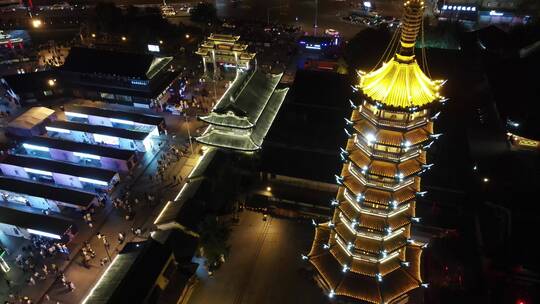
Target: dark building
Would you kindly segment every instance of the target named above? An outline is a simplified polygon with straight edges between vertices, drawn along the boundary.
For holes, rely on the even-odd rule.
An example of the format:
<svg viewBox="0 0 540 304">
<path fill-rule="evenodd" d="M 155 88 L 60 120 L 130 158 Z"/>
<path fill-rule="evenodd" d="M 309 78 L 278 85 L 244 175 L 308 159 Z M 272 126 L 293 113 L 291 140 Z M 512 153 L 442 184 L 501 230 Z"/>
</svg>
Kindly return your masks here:
<svg viewBox="0 0 540 304">
<path fill-rule="evenodd" d="M 8 96 L 5 96 L 20 104 L 31 104 L 39 101 L 46 100 L 58 97 L 64 95 L 64 88 L 59 78 L 59 74 L 57 70 L 47 70 L 49 71 L 44 71 L 22 74 L 16 74 L 4 76 L 0 80 L 5 89 Z"/>
<path fill-rule="evenodd" d="M 537 68 L 540 64 L 540 42 L 535 41 L 540 39 L 540 35 L 529 34 L 525 36 L 515 32 L 510 34 L 494 26 L 476 31 L 477 40 L 485 63 L 487 79 L 492 89 L 498 112 L 507 133 L 507 138 L 515 149 L 540 150 L 540 127 L 538 123 L 540 107 L 537 102 L 532 102 L 540 97 L 536 79 L 530 76 L 535 74 Z"/>
<path fill-rule="evenodd" d="M 127 244 L 111 263 L 96 285 L 84 300 L 84 304 L 101 303 L 171 303 L 183 296 L 192 284 L 196 266 L 191 260 L 196 250 L 197 244 L 197 239 L 176 230 L 167 232 L 159 232 L 153 235 L 156 237 L 142 242 L 132 242 Z"/>
<path fill-rule="evenodd" d="M 149 54 L 140 54 L 88 48 L 73 47 L 67 57 L 61 71 L 65 83 L 65 87 L 69 89 L 73 96 L 95 100 L 102 100 L 107 102 L 124 104 L 147 108 L 156 105 L 161 105 L 168 100 L 167 89 L 178 74 L 172 70 L 171 64 L 173 57 L 159 57 Z"/>
<path fill-rule="evenodd" d="M 344 117 L 348 117 L 350 91 L 349 83 L 345 76 L 335 73 L 298 70 L 290 92 L 272 126 L 261 151 L 261 158 L 260 169 L 262 184 L 261 191 L 257 191 L 252 201 L 264 205 L 272 201 L 280 201 L 279 206 L 289 206 L 291 210 L 295 210 L 307 214 L 328 213 L 329 203 L 337 191 L 334 176 L 338 171 L 341 164 L 339 153 L 346 137 Z"/>
<path fill-rule="evenodd" d="M 169 98 L 168 89 L 178 75 L 172 67 L 172 57 L 160 57 L 149 54 L 141 54 L 90 48 L 72 47 L 61 69 L 5 76 L 0 80 L 9 96 L 19 103 L 30 103 L 47 100 L 55 97 L 68 96 L 83 98 L 146 108 L 163 105 Z"/>
</svg>

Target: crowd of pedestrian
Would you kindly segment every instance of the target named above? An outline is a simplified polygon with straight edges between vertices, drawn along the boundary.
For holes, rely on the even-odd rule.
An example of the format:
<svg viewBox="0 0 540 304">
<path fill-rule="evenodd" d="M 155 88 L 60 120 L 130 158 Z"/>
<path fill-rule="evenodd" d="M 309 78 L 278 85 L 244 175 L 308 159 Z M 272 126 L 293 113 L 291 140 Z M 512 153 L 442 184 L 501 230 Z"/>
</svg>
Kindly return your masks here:
<svg viewBox="0 0 540 304">
<path fill-rule="evenodd" d="M 87 268 L 90 268 L 90 261 L 96 257 L 96 253 L 95 252 L 92 248 L 90 244 L 88 242 L 84 242 L 83 246 L 81 250 L 81 254 L 83 258 L 83 266 Z"/>
<path fill-rule="evenodd" d="M 58 266 L 50 260 L 61 255 L 64 259 L 69 259 L 69 250 L 65 244 L 53 241 L 52 239 L 45 238 L 38 236 L 32 236 L 31 240 L 29 245 L 21 247 L 21 252 L 15 259 L 15 265 L 21 269 L 26 276 L 26 284 L 33 287 L 37 282 L 46 280 L 50 276 L 56 276 L 57 279 L 60 279 L 62 274 L 59 270 Z M 6 276 L 5 281 L 10 291 L 9 298 L 5 303 L 34 303 L 30 297 L 12 292 L 14 288 L 11 281 Z M 68 283 L 72 282 L 67 282 L 66 288 L 70 290 L 74 290 L 74 285 Z"/>
<path fill-rule="evenodd" d="M 69 48 L 61 45 L 47 45 L 43 46 L 39 52 L 40 56 L 39 61 L 39 65 L 44 66 L 53 67 L 57 67 L 63 65 L 65 58 L 69 52 Z"/>
</svg>

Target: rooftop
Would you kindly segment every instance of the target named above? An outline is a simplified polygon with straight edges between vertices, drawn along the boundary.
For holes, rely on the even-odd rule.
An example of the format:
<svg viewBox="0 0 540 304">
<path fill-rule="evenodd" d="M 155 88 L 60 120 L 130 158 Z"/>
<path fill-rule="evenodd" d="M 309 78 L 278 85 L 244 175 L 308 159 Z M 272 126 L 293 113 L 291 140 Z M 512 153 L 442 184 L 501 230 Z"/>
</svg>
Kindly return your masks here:
<svg viewBox="0 0 540 304">
<path fill-rule="evenodd" d="M 172 60 L 172 57 L 157 57 L 153 55 L 147 54 L 132 53 L 99 49 L 78 47 L 72 47 L 69 54 L 66 58 L 65 63 L 62 67 L 62 70 L 70 72 L 93 74 L 115 75 L 132 78 L 143 79 L 151 79 L 168 63 Z"/>
<path fill-rule="evenodd" d="M 273 93 L 266 105 L 260 117 L 258 122 L 249 134 L 237 134 L 233 131 L 227 131 L 222 128 L 215 128 L 212 126 L 204 133 L 201 136 L 197 137 L 197 141 L 212 146 L 249 152 L 259 150 L 262 145 L 267 133 L 271 127 L 274 120 L 283 102 L 288 91 L 288 89 L 278 89 Z"/>
<path fill-rule="evenodd" d="M 135 140 L 143 140 L 148 137 L 149 133 L 145 132 L 138 131 L 134 131 L 123 129 L 111 127 L 96 125 L 91 125 L 87 124 L 64 121 L 53 121 L 46 126 L 50 127 L 81 132 L 111 136 Z"/>
<path fill-rule="evenodd" d="M 8 76 L 1 76 L 9 85 L 11 89 L 13 89 L 16 94 L 20 94 L 28 92 L 50 90 L 49 80 L 54 79 L 58 80 L 58 70 L 49 70 L 45 71 L 41 71 L 21 74 L 6 75 Z"/>
<path fill-rule="evenodd" d="M 84 304 L 127 303 L 143 303 L 156 283 L 159 276 L 172 254 L 171 249 L 151 239 L 150 240 L 141 242 L 132 242 L 128 243 L 111 263 L 100 279 L 83 302 Z"/>
<path fill-rule="evenodd" d="M 95 116 L 111 118 L 134 122 L 144 124 L 157 126 L 164 123 L 164 118 L 160 116 L 149 115 L 123 111 L 112 110 L 100 108 L 77 105 L 67 106 L 65 109 L 66 112 L 72 112 L 90 115 Z"/>
<path fill-rule="evenodd" d="M 75 152 L 90 154 L 105 157 L 123 160 L 129 160 L 136 154 L 132 151 L 91 144 L 64 140 L 48 137 L 32 137 L 22 140 L 23 144 L 28 144 L 43 147 L 61 150 Z"/>
<path fill-rule="evenodd" d="M 18 204 L 9 204 L 9 207 L 4 205 L 0 206 L 0 223 L 7 224 L 23 228 L 36 230 L 54 234 L 60 236 L 64 235 L 74 224 L 70 219 L 55 215 L 50 214 L 46 215 L 36 209 Z"/>
<path fill-rule="evenodd" d="M 69 163 L 62 162 L 33 157 L 7 154 L 4 158 L 0 158 L 0 163 L 19 167 L 39 170 L 43 171 L 63 174 L 97 180 L 106 182 L 110 182 L 117 174 L 116 172 L 108 170 L 92 167 L 80 166 Z"/>
<path fill-rule="evenodd" d="M 33 107 L 28 110 L 13 120 L 8 124 L 8 127 L 25 129 L 29 129 L 40 123 L 44 122 L 44 120 L 48 118 L 56 112 L 51 109 L 44 107 Z"/>
<path fill-rule="evenodd" d="M 280 81 L 282 74 L 267 74 L 258 70 L 253 72 L 241 72 L 237 81 L 233 82 L 232 86 L 216 105 L 213 111 L 208 115 L 200 119 L 211 124 L 243 128 L 253 127 L 257 122 L 265 107 L 267 102 L 273 93 Z"/>
<path fill-rule="evenodd" d="M 394 108 L 405 108 L 422 107 L 442 98 L 439 94 L 439 89 L 443 81 L 434 81 L 424 74 L 418 63 L 414 60 L 408 63 L 403 63 L 393 58 L 384 64 L 377 70 L 367 73 L 360 72 L 360 83 L 358 86 L 366 96 L 375 101 Z"/>
<path fill-rule="evenodd" d="M 0 177 L 0 190 L 7 191 L 15 193 L 24 194 L 31 196 L 49 199 L 50 200 L 56 201 L 83 208 L 88 208 L 96 199 L 95 195 L 89 193 L 71 189 L 61 188 L 43 184 L 5 177 Z"/>
<path fill-rule="evenodd" d="M 211 33 L 209 37 L 207 38 L 210 40 L 222 41 L 233 42 L 237 42 L 241 36 L 224 34 L 219 34 Z"/>
<path fill-rule="evenodd" d="M 261 169 L 266 172 L 325 182 L 334 183 L 334 174 L 338 173 L 342 164 L 339 157 L 339 148 L 345 144 L 346 136 L 343 130 L 345 126 L 344 118 L 349 117 L 351 110 L 348 100 L 351 92 L 348 79 L 338 73 L 299 70 L 287 98 L 284 102 L 265 140 L 264 146 L 261 152 Z"/>
</svg>

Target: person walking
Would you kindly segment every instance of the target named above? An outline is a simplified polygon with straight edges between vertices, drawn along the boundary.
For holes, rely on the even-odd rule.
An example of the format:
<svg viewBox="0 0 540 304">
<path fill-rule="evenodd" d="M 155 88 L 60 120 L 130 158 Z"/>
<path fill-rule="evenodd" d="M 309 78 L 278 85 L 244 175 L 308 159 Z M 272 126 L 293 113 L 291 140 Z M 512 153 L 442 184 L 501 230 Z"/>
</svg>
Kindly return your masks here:
<svg viewBox="0 0 540 304">
<path fill-rule="evenodd" d="M 120 232 L 118 234 L 118 243 L 121 244 L 124 242 L 125 238 L 125 237 L 124 233 Z"/>
</svg>

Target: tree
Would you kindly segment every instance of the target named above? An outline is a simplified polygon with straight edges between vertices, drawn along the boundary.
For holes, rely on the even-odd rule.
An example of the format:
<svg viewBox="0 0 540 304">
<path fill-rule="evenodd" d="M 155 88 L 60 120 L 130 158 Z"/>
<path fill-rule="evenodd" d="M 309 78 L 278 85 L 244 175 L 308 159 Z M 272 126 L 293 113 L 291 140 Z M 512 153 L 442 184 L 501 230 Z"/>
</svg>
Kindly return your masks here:
<svg viewBox="0 0 540 304">
<path fill-rule="evenodd" d="M 223 223 L 218 220 L 217 216 L 213 215 L 207 215 L 199 226 L 200 244 L 204 251 L 204 254 L 207 259 L 209 265 L 211 266 L 217 262 L 222 256 L 227 254 L 229 249 L 227 242 L 230 232 L 228 227 Z"/>
<path fill-rule="evenodd" d="M 217 11 L 215 7 L 212 3 L 203 3 L 205 2 L 197 4 L 197 5 L 191 12 L 191 20 L 195 22 L 213 22 L 218 20 L 217 15 Z"/>
</svg>

